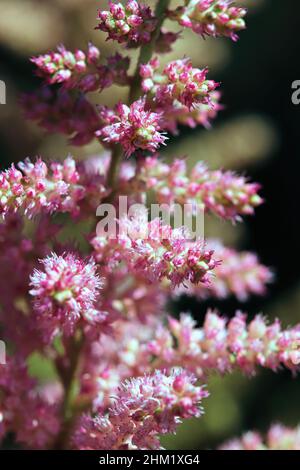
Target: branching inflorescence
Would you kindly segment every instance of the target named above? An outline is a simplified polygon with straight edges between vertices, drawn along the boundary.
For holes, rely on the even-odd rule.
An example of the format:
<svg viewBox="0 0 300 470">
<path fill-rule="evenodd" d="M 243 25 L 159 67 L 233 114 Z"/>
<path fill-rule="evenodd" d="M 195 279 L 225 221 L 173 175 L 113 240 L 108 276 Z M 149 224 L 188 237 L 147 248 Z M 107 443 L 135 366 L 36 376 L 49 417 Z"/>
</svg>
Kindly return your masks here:
<svg viewBox="0 0 300 470">
<path fill-rule="evenodd" d="M 169 0 L 158 0 L 155 10 L 135 0 L 121 2 L 110 1 L 107 8 L 98 12 L 96 29 L 126 48 L 128 54 L 131 48 L 141 49 L 135 71 L 131 72 L 131 58 L 120 53 L 104 58 L 96 45 L 89 43 L 86 50 L 70 51 L 61 44 L 56 51 L 31 59 L 42 82 L 40 89 L 20 99 L 26 116 L 48 131 L 63 133 L 73 145 L 85 145 L 96 139 L 106 150 L 101 154 L 77 163 L 71 155 L 64 160 L 48 162 L 41 158 L 27 159 L 0 173 L 0 262 L 1 266 L 0 309 L 1 330 L 12 352 L 0 369 L 0 438 L 13 433 L 16 442 L 27 448 L 106 449 L 160 449 L 160 435 L 174 432 L 181 420 L 203 415 L 202 399 L 209 395 L 203 383 L 212 370 L 225 374 L 237 369 L 251 376 L 260 366 L 276 371 L 283 366 L 296 374 L 300 360 L 300 325 L 283 330 L 278 320 L 270 323 L 260 314 L 247 324 L 245 314 L 238 312 L 231 320 L 209 310 L 201 327 L 188 313 L 177 319 L 168 312 L 169 301 L 183 294 L 200 299 L 234 297 L 243 302 L 252 294 L 263 295 L 272 277 L 272 270 L 262 265 L 254 253 L 236 251 L 215 240 L 192 239 L 188 228 L 171 225 L 176 206 L 189 206 L 190 214 L 195 218 L 200 210 L 234 223 L 253 213 L 262 202 L 259 185 L 229 171 L 211 170 L 201 161 L 188 171 L 185 159 L 175 157 L 171 163 L 164 163 L 158 154 L 172 134 L 177 134 L 182 126 L 209 126 L 221 108 L 219 84 L 210 77 L 207 67 L 197 68 L 187 56 L 161 65 L 160 54 L 169 52 L 181 33 L 169 31 L 162 25 L 167 18 L 204 36 L 224 36 L 236 41 L 238 32 L 245 28 L 245 9 L 234 5 L 229 0 L 182 0 L 182 5 L 171 11 Z M 231 448 L 299 448 L 299 433 L 275 425 L 264 442 L 256 433 L 224 445 Z M 159 217 L 150 218 L 148 212 L 139 207 L 129 214 L 118 214 L 120 196 L 126 196 L 133 205 L 144 202 L 149 191 L 155 203 L 168 206 L 169 223 Z M 103 106 L 90 99 L 90 93 L 98 94 L 113 85 L 129 88 L 129 101 Z M 30 376 L 30 359 L 37 354 L 53 364 L 55 376 L 45 385 Z M 114 209 L 113 222 L 117 222 L 116 233 L 96 229 L 96 211 L 101 203 Z M 64 241 L 63 230 L 69 223 L 84 223 L 90 232 L 82 245 Z"/>
</svg>

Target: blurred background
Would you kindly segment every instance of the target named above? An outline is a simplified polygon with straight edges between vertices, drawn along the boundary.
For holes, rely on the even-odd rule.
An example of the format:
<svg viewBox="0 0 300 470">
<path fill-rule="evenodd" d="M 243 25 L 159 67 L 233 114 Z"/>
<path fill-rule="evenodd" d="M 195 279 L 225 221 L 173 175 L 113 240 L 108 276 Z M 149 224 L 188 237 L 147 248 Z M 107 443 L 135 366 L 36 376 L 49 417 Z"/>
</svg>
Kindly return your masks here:
<svg viewBox="0 0 300 470">
<path fill-rule="evenodd" d="M 208 307 L 217 307 L 230 317 L 238 308 L 248 312 L 251 316 L 260 311 L 271 318 L 279 317 L 286 326 L 300 321 L 300 230 L 298 204 L 300 197 L 300 151 L 298 137 L 300 126 L 300 107 L 291 102 L 291 83 L 300 78 L 299 56 L 300 48 L 299 24 L 300 6 L 298 0 L 240 0 L 236 3 L 249 7 L 248 29 L 241 33 L 237 45 L 226 39 L 201 39 L 186 30 L 172 53 L 163 58 L 168 60 L 186 55 L 191 57 L 195 66 L 209 66 L 210 77 L 220 82 L 225 108 L 214 123 L 212 129 L 182 130 L 181 135 L 173 139 L 165 154 L 165 159 L 188 154 L 190 164 L 202 159 L 212 168 L 222 167 L 244 172 L 262 184 L 266 203 L 256 211 L 256 216 L 236 226 L 209 218 L 206 222 L 206 235 L 221 238 L 226 244 L 257 252 L 262 262 L 274 269 L 277 277 L 266 298 L 255 298 L 243 305 L 233 299 L 225 302 L 210 301 L 202 303 L 183 298 L 174 306 L 175 313 L 190 310 L 200 323 Z M 105 57 L 112 51 L 112 44 L 105 41 L 105 34 L 94 30 L 97 8 L 106 7 L 106 0 L 1 0 L 0 33 L 0 80 L 5 81 L 7 89 L 7 105 L 0 105 L 0 168 L 5 169 L 9 163 L 40 154 L 45 158 L 64 158 L 69 152 L 80 158 L 99 152 L 99 146 L 97 142 L 83 148 L 70 146 L 62 136 L 48 135 L 34 124 L 25 121 L 18 101 L 21 93 L 35 89 L 39 82 L 34 76 L 29 57 L 55 48 L 58 43 L 64 43 L 68 49 L 85 48 L 88 39 L 96 42 Z M 177 435 L 164 439 L 164 446 L 170 449 L 195 449 L 212 448 L 225 439 L 249 429 L 266 430 L 272 422 L 280 421 L 293 426 L 300 422 L 300 380 L 283 371 L 277 374 L 260 370 L 258 375 L 250 380 L 238 373 L 227 377 L 212 376 L 208 384 L 211 396 L 205 403 L 206 411 L 205 417 L 181 427 Z M 97 98 L 98 102 L 112 105 L 125 93 L 121 88 L 111 88 Z"/>
</svg>

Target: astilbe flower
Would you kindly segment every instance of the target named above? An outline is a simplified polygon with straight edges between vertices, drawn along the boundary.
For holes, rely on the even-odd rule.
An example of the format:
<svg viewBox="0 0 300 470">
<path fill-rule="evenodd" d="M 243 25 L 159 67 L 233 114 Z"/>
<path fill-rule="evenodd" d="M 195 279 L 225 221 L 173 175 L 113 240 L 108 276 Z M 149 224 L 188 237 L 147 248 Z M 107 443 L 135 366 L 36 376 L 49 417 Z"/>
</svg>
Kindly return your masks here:
<svg viewBox="0 0 300 470">
<path fill-rule="evenodd" d="M 77 50 L 73 53 L 69 51 L 62 45 L 58 47 L 57 52 L 52 52 L 48 54 L 32 58 L 31 61 L 38 67 L 38 74 L 45 78 L 49 84 L 60 83 L 65 83 L 63 82 L 71 83 L 71 77 L 74 81 L 74 76 L 86 73 L 88 65 L 93 64 L 99 60 L 100 52 L 98 48 L 90 43 L 87 55 L 81 50 Z"/>
<path fill-rule="evenodd" d="M 111 1 L 109 3 L 109 11 L 103 10 L 98 10 L 98 19 L 100 22 L 97 28 L 109 34 L 107 38 L 117 41 L 119 43 L 125 43 L 129 47 L 138 47 L 142 44 L 150 42 L 152 33 L 156 26 L 157 21 L 152 13 L 151 8 L 134 0 L 127 0 L 125 6 L 119 2 L 116 3 Z"/>
<path fill-rule="evenodd" d="M 141 190 L 152 190 L 158 203 L 165 203 L 171 206 L 175 203 L 185 204 L 189 204 L 196 210 L 200 208 L 208 212 L 212 212 L 222 218 L 234 221 L 240 220 L 241 215 L 248 215 L 254 213 L 254 208 L 258 206 L 262 203 L 262 199 L 257 193 L 260 187 L 257 183 L 249 183 L 245 177 L 236 175 L 229 171 L 214 170 L 214 171 L 209 170 L 203 162 L 197 163 L 188 176 L 185 161 L 181 159 L 174 160 L 170 165 L 162 162 L 154 158 L 149 157 L 140 161 L 138 171 L 136 177 L 132 179 L 131 184 L 136 190 L 140 187 Z"/>
<path fill-rule="evenodd" d="M 38 391 L 36 381 L 29 376 L 25 361 L 16 355 L 14 358 L 8 358 L 7 364 L 0 366 L 0 386 L 1 390 L 0 399 L 0 440 L 9 432 L 15 434 L 16 442 L 28 448 L 42 449 L 49 446 L 53 443 L 60 428 L 61 424 L 59 416 L 59 402 L 52 404 L 43 397 Z"/>
<path fill-rule="evenodd" d="M 0 293 L 1 305 L 10 306 L 16 297 L 17 298 L 27 294 L 28 288 L 28 279 L 31 272 L 35 266 L 37 258 L 45 256 L 49 249 L 49 237 L 54 237 L 59 228 L 55 224 L 51 224 L 42 217 L 35 227 L 31 235 L 26 234 L 24 230 L 24 221 L 19 214 L 10 214 L 0 225 L 0 264 L 1 276 Z"/>
<path fill-rule="evenodd" d="M 48 170 L 47 164 L 39 158 L 34 164 L 28 159 L 18 164 L 18 170 L 13 164 L 10 169 L 0 173 L 0 214 L 5 214 L 22 209 L 28 216 L 32 216 L 42 211 L 49 213 L 56 211 L 76 213 L 78 209 L 78 202 L 84 197 L 85 189 L 78 184 L 79 176 L 76 167 L 75 161 L 70 156 L 62 164 L 58 163 L 51 163 Z"/>
<path fill-rule="evenodd" d="M 130 61 L 128 57 L 122 57 L 118 52 L 115 56 L 107 57 L 107 64 L 100 64 L 100 50 L 90 42 L 86 53 L 79 49 L 74 52 L 69 51 L 62 45 L 58 47 L 58 51 L 32 58 L 32 62 L 37 66 L 37 72 L 41 77 L 45 78 L 47 84 L 63 84 L 64 88 L 68 89 L 72 89 L 76 88 L 85 93 L 104 89 L 110 86 L 114 83 L 121 85 L 126 85 L 129 83 L 128 72 Z"/>
<path fill-rule="evenodd" d="M 149 317 L 155 316 L 159 317 L 163 312 L 167 298 L 167 293 L 161 284 L 159 280 L 150 284 L 148 279 L 144 277 L 134 270 L 131 270 L 126 263 L 122 262 L 115 266 L 114 264 L 111 270 L 111 266 L 105 257 L 104 252 L 102 259 L 101 251 L 97 251 L 97 258 L 101 271 L 104 275 L 101 299 L 102 299 L 101 305 L 103 310 L 109 312 L 111 318 L 126 318 L 133 321 L 138 318 L 145 322 Z"/>
<path fill-rule="evenodd" d="M 178 364 L 194 372 L 198 377 L 202 377 L 207 371 L 216 369 L 222 373 L 238 368 L 248 374 L 254 374 L 257 366 L 261 366 L 276 371 L 279 367 L 284 366 L 294 372 L 299 369 L 300 357 L 300 325 L 283 331 L 278 320 L 268 326 L 262 315 L 257 315 L 247 326 L 246 315 L 239 312 L 229 321 L 210 310 L 206 315 L 204 323 L 202 328 L 195 328 L 195 322 L 189 315 L 182 315 L 180 321 L 170 317 L 167 327 L 161 327 L 157 332 L 157 337 L 147 346 L 152 355 L 154 367 L 169 367 Z"/>
<path fill-rule="evenodd" d="M 239 301 L 246 301 L 252 295 L 264 295 L 266 292 L 266 286 L 273 280 L 273 274 L 271 270 L 260 263 L 256 254 L 249 252 L 239 252 L 232 248 L 225 247 L 218 240 L 207 240 L 207 246 L 214 251 L 214 256 L 222 261 L 215 269 L 209 284 L 205 286 L 201 285 L 196 286 L 191 284 L 187 288 L 179 288 L 177 294 L 193 295 L 201 299 L 211 297 L 223 299 L 232 295 L 236 296 Z"/>
<path fill-rule="evenodd" d="M 135 271 L 140 273 L 151 281 L 168 279 L 173 287 L 177 286 L 186 281 L 194 283 L 207 282 L 211 272 L 219 262 L 213 258 L 213 250 L 207 250 L 202 239 L 191 243 L 188 232 L 183 228 L 173 230 L 171 226 L 163 224 L 159 217 L 147 223 L 147 213 L 136 214 L 132 219 L 124 218 L 119 221 L 119 232 L 116 238 L 106 239 L 102 235 L 94 237 L 91 242 L 95 252 L 95 256 L 97 260 L 103 261 L 103 252 L 118 261 L 123 260 Z"/>
<path fill-rule="evenodd" d="M 259 315 L 247 325 L 245 315 L 238 312 L 231 320 L 225 320 L 216 312 L 208 311 L 202 327 L 196 327 L 196 323 L 190 315 L 181 315 L 179 321 L 172 317 L 148 317 L 146 322 L 139 319 L 129 319 L 121 318 L 112 325 L 112 331 L 103 335 L 95 341 L 91 342 L 85 352 L 85 360 L 81 375 L 82 394 L 92 401 L 94 411 L 106 409 L 111 403 L 120 382 L 132 377 L 138 377 L 146 372 L 150 374 L 157 370 L 168 370 L 180 366 L 196 375 L 197 379 L 205 382 L 211 372 L 228 373 L 239 370 L 249 375 L 254 375 L 260 366 L 274 371 L 283 366 L 294 372 L 299 371 L 300 357 L 300 325 L 283 331 L 278 321 L 270 325 Z"/>
<path fill-rule="evenodd" d="M 37 91 L 30 93 L 23 94 L 21 97 L 21 102 L 26 118 L 36 121 L 41 127 L 50 133 L 61 133 L 68 136 L 71 144 L 80 146 L 85 145 L 95 139 L 95 132 L 99 129 L 100 123 L 100 118 L 94 106 L 83 94 L 77 97 L 72 96 L 69 90 L 63 89 L 57 90 L 53 90 L 49 87 L 45 86 Z"/>
<path fill-rule="evenodd" d="M 141 377 L 127 381 L 121 385 L 115 398 L 115 402 L 110 408 L 107 414 L 93 416 L 84 416 L 79 422 L 73 438 L 73 444 L 75 448 L 84 449 L 108 449 L 112 450 L 137 449 L 160 449 L 159 435 L 174 432 L 182 418 L 199 417 L 202 413 L 201 402 L 203 398 L 207 397 L 207 392 L 201 387 L 195 385 L 195 377 L 177 368 L 167 375 L 158 371 L 154 375 Z"/>
<path fill-rule="evenodd" d="M 106 111 L 102 108 L 106 119 L 110 124 L 103 127 L 96 132 L 97 136 L 106 143 L 119 143 L 124 148 L 125 154 L 128 157 L 137 150 L 147 150 L 154 153 L 160 145 L 165 144 L 166 138 L 160 131 L 160 124 L 159 126 L 160 114 L 145 110 L 145 99 L 140 99 L 132 104 L 130 107 L 124 104 L 120 103 L 116 106 L 116 112 Z"/>
<path fill-rule="evenodd" d="M 51 337 L 61 330 L 68 335 L 73 333 L 76 325 L 80 319 L 90 320 L 89 313 L 93 308 L 101 285 L 101 281 L 96 271 L 95 263 L 92 261 L 85 262 L 70 253 L 60 256 L 53 254 L 42 260 L 43 270 L 35 270 L 31 277 L 31 287 L 30 294 L 33 296 L 36 315 L 36 320 L 39 324 L 42 330 Z"/>
<path fill-rule="evenodd" d="M 94 212 L 101 201 L 109 192 L 105 186 L 106 172 L 91 172 L 86 163 L 76 163 L 73 157 L 69 156 L 61 162 L 53 160 L 49 165 L 39 157 L 34 164 L 28 159 L 18 164 L 16 169 L 14 163 L 10 169 L 0 173 L 0 213 L 4 216 L 17 212 L 22 212 L 30 218 L 39 214 L 51 214 L 55 212 L 69 213 L 73 217 L 86 216 L 90 211 Z"/>
<path fill-rule="evenodd" d="M 158 58 L 154 57 L 146 64 L 140 65 L 140 75 L 142 79 L 141 87 L 146 94 L 148 106 L 154 111 L 159 112 L 162 114 L 160 124 L 163 129 L 177 135 L 179 125 L 185 125 L 193 128 L 199 125 L 209 127 L 211 122 L 217 115 L 218 111 L 222 109 L 222 105 L 219 103 L 221 95 L 219 91 L 215 91 L 219 84 L 213 80 L 208 80 L 206 76 L 208 72 L 208 68 L 202 69 L 194 68 L 190 59 L 175 60 L 166 65 L 160 74 L 159 71 L 160 63 Z"/>
<path fill-rule="evenodd" d="M 160 64 L 158 58 L 154 57 L 148 64 L 141 65 L 140 70 L 140 74 L 142 78 L 142 88 L 145 93 L 150 93 L 157 104 L 163 107 L 170 105 L 176 100 L 184 106 L 190 109 L 198 104 L 208 104 L 210 101 L 210 94 L 215 90 L 218 85 L 215 81 L 206 79 L 208 69 L 203 69 L 193 68 L 191 60 L 187 58 L 179 60 L 175 60 L 167 64 L 160 75 L 157 71 Z"/>
<path fill-rule="evenodd" d="M 173 11 L 169 11 L 170 18 L 177 21 L 182 26 L 192 29 L 194 32 L 203 36 L 223 36 L 228 37 L 235 41 L 239 38 L 236 33 L 246 28 L 244 19 L 247 9 L 235 6 L 231 0 L 184 0 L 185 5 L 179 7 Z"/>
<path fill-rule="evenodd" d="M 47 256 L 51 247 L 57 245 L 57 237 L 61 227 L 50 221 L 47 216 L 41 216 L 28 231 L 28 225 L 20 214 L 9 214 L 0 225 L 0 270 L 1 274 L 0 295 L 0 315 L 1 329 L 3 336 L 8 343 L 16 345 L 18 352 L 26 357 L 34 351 L 42 350 L 43 344 L 42 338 L 32 314 L 30 303 L 30 297 L 28 293 L 28 283 L 31 272 L 38 266 L 38 259 Z"/>
<path fill-rule="evenodd" d="M 153 315 L 149 311 L 147 316 L 143 315 L 128 316 L 121 311 L 122 315 L 112 324 L 110 332 L 105 332 L 101 336 L 86 344 L 84 354 L 80 378 L 81 392 L 83 399 L 91 402 L 93 411 L 96 412 L 107 410 L 113 401 L 113 397 L 117 394 L 118 388 L 120 383 L 132 377 L 138 377 L 146 373 L 152 374 L 155 369 L 151 364 L 149 353 L 145 346 L 153 339 L 154 333 L 161 323 L 161 319 L 162 312 L 153 311 Z M 153 295 L 152 302 L 152 309 L 155 310 L 155 298 Z M 134 299 L 130 299 L 132 304 Z"/>
<path fill-rule="evenodd" d="M 265 437 L 256 432 L 247 432 L 240 438 L 232 439 L 220 446 L 219 450 L 292 450 L 300 450 L 300 426 L 292 428 L 279 424 L 274 424 L 269 430 Z"/>
<path fill-rule="evenodd" d="M 161 123 L 163 129 L 175 135 L 179 133 L 178 126 L 187 126 L 191 128 L 194 128 L 198 126 L 202 126 L 208 129 L 211 127 L 211 123 L 217 116 L 219 111 L 223 109 L 223 105 L 220 104 L 221 94 L 219 91 L 214 91 L 210 93 L 210 98 L 209 103 L 202 103 L 198 104 L 191 109 L 183 105 L 177 101 L 174 101 L 165 111 Z"/>
</svg>

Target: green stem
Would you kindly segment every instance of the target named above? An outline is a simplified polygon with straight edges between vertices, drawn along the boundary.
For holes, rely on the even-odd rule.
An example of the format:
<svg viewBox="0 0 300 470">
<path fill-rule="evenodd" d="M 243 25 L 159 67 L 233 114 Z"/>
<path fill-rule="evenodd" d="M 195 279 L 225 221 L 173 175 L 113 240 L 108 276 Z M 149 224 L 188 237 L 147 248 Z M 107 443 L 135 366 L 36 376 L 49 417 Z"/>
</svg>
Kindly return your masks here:
<svg viewBox="0 0 300 470">
<path fill-rule="evenodd" d="M 139 68 L 142 63 L 147 63 L 151 58 L 163 23 L 165 19 L 165 15 L 164 14 L 170 3 L 170 0 L 158 0 L 155 11 L 155 16 L 158 20 L 155 30 L 153 31 L 151 40 L 147 45 L 142 46 L 135 73 L 130 86 L 129 95 L 129 103 L 131 103 L 139 98 L 141 93 L 140 85 L 141 81 L 139 73 Z M 122 147 L 118 145 L 113 148 L 107 183 L 111 190 L 113 195 L 116 189 L 117 177 L 121 159 L 123 154 Z"/>
<path fill-rule="evenodd" d="M 135 75 L 134 75 L 129 94 L 129 101 L 132 102 L 139 98 L 140 94 L 140 83 L 141 81 L 139 71 L 140 65 L 149 62 L 152 56 L 153 52 L 155 48 L 156 42 L 159 36 L 161 28 L 165 19 L 165 12 L 169 6 L 171 0 L 158 0 L 155 11 L 155 16 L 158 20 L 156 28 L 152 34 L 151 40 L 147 45 L 142 46 L 137 64 Z"/>
<path fill-rule="evenodd" d="M 81 354 L 84 341 L 84 336 L 82 331 L 78 330 L 74 336 L 68 352 L 68 355 L 70 359 L 69 367 L 66 369 L 62 367 L 58 367 L 58 371 L 64 390 L 64 396 L 61 408 L 61 412 L 63 423 L 61 431 L 57 437 L 53 447 L 55 449 L 63 449 L 67 447 L 69 438 L 69 435 L 73 425 L 74 417 L 72 406 L 74 395 L 74 391 L 76 384 L 76 378 L 80 362 Z"/>
<path fill-rule="evenodd" d="M 111 189 L 113 193 L 116 187 L 116 182 L 119 168 L 121 159 L 123 153 L 122 148 L 120 145 L 115 145 L 112 151 L 111 160 L 111 161 L 108 173 L 107 182 L 108 187 L 111 188 Z"/>
</svg>

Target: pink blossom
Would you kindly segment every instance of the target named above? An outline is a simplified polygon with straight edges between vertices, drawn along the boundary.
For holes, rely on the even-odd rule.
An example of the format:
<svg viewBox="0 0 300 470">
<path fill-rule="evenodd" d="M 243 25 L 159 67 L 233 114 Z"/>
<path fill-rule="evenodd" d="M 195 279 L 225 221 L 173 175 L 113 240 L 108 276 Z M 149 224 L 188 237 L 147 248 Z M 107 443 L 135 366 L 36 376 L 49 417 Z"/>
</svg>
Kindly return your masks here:
<svg viewBox="0 0 300 470">
<path fill-rule="evenodd" d="M 239 312 L 230 320 L 225 319 L 215 312 L 208 311 L 202 327 L 196 327 L 196 323 L 190 315 L 181 315 L 179 321 L 172 317 L 149 317 L 146 322 L 139 319 L 119 319 L 112 326 L 112 331 L 90 344 L 86 353 L 82 376 L 82 393 L 92 401 L 94 410 L 107 409 L 111 402 L 111 397 L 115 395 L 119 382 L 131 377 L 137 377 L 145 373 L 151 373 L 155 370 L 169 370 L 173 367 L 181 367 L 193 373 L 201 381 L 206 380 L 208 376 L 216 371 L 223 374 L 238 370 L 253 376 L 261 366 L 274 371 L 283 366 L 295 373 L 299 370 L 300 358 L 300 325 L 284 330 L 277 321 L 269 325 L 262 316 L 258 315 L 247 325 L 245 315 Z"/>
<path fill-rule="evenodd" d="M 157 331 L 155 339 L 149 343 L 148 347 L 152 357 L 154 367 L 168 367 L 179 365 L 195 373 L 197 377 L 201 377 L 211 370 L 217 370 L 222 373 L 238 368 L 248 374 L 254 374 L 258 365 L 275 371 L 279 369 L 282 365 L 294 372 L 299 369 L 300 349 L 300 325 L 283 331 L 278 320 L 268 326 L 262 315 L 257 315 L 247 326 L 246 315 L 239 312 L 229 321 L 210 310 L 207 314 L 202 328 L 196 328 L 193 319 L 187 315 L 182 315 L 180 321 L 170 317 L 168 327 L 160 327 Z"/>
<path fill-rule="evenodd" d="M 250 215 L 254 213 L 254 208 L 258 206 L 262 203 L 262 199 L 257 193 L 260 187 L 258 183 L 249 183 L 245 177 L 236 175 L 229 171 L 222 171 L 220 170 L 210 171 L 203 162 L 198 162 L 188 175 L 185 160 L 180 159 L 174 160 L 170 165 L 163 163 L 156 158 L 149 157 L 139 162 L 139 170 L 135 178 L 128 183 L 136 189 L 140 187 L 142 191 L 149 190 L 153 190 L 158 203 L 165 203 L 171 206 L 175 203 L 185 204 L 189 204 L 197 210 L 197 208 L 210 212 L 222 218 L 234 221 L 239 221 L 242 215 Z"/>
<path fill-rule="evenodd" d="M 69 91 L 64 89 L 56 91 L 49 87 L 44 87 L 36 92 L 21 95 L 21 103 L 26 117 L 37 122 L 39 126 L 51 133 L 61 133 L 68 136 L 72 145 L 85 145 L 95 139 L 95 133 L 100 125 L 100 119 L 95 107 L 87 99 L 84 95 L 77 97 L 73 97 Z"/>
<path fill-rule="evenodd" d="M 220 450 L 300 450 L 300 426 L 292 428 L 279 424 L 274 424 L 269 430 L 264 438 L 260 433 L 254 432 L 248 432 L 238 439 L 232 439 L 220 446 Z"/>
<path fill-rule="evenodd" d="M 159 280 L 168 279 L 174 288 L 184 282 L 189 281 L 196 284 L 200 282 L 208 282 L 211 271 L 217 266 L 219 260 L 213 259 L 213 250 L 207 250 L 203 241 L 190 242 L 188 233 L 185 228 L 175 229 L 168 225 L 164 225 L 161 220 L 157 218 L 147 223 L 147 214 L 138 214 L 131 219 L 125 218 L 119 221 L 120 229 L 116 239 L 106 240 L 102 237 L 94 237 L 91 243 L 95 250 L 96 259 L 102 259 L 102 252 L 107 253 L 117 261 L 124 260 L 131 268 L 153 282 Z"/>
<path fill-rule="evenodd" d="M 87 53 L 80 50 L 74 52 L 68 51 L 63 45 L 58 47 L 58 52 L 51 52 L 48 54 L 33 58 L 32 61 L 38 68 L 38 75 L 46 79 L 46 83 L 50 85 L 60 83 L 67 89 L 72 89 L 76 88 L 85 93 L 104 89 L 110 86 L 114 83 L 121 85 L 126 85 L 129 83 L 128 70 L 130 62 L 129 57 L 123 57 L 119 54 L 107 58 L 107 64 L 100 64 L 100 50 L 94 45 L 89 42 Z"/>
<path fill-rule="evenodd" d="M 169 12 L 170 18 L 177 21 L 180 25 L 191 29 L 196 33 L 202 36 L 223 36 L 231 38 L 234 42 L 238 39 L 238 35 L 236 33 L 246 28 L 244 18 L 247 12 L 245 8 L 234 6 L 232 0 L 185 0 L 185 6 L 181 6 L 174 10 Z"/>
<path fill-rule="evenodd" d="M 207 80 L 206 76 L 209 70 L 205 69 L 193 68 L 192 63 L 190 59 L 175 60 L 166 65 L 161 74 L 156 71 L 159 67 L 159 62 L 157 58 L 153 58 L 149 64 L 142 65 L 140 68 L 140 74 L 143 79 L 142 84 L 142 88 L 145 93 L 150 93 L 157 104 L 165 107 L 171 104 L 175 100 L 190 109 L 197 104 L 210 104 L 210 95 L 216 88 L 218 84 L 212 80 Z"/>
<path fill-rule="evenodd" d="M 208 395 L 204 388 L 195 386 L 195 377 L 177 368 L 167 375 L 159 371 L 152 375 L 141 377 L 127 381 L 120 386 L 114 402 L 106 415 L 99 414 L 94 418 L 85 415 L 78 423 L 73 440 L 74 447 L 80 449 L 98 450 L 105 449 L 160 449 L 158 435 L 174 432 L 181 419 L 187 419 L 193 417 L 198 417 L 203 413 L 200 403 Z"/>
<path fill-rule="evenodd" d="M 166 138 L 160 131 L 160 114 L 145 110 L 145 100 L 141 99 L 133 103 L 129 108 L 126 104 L 119 103 L 116 108 L 116 112 L 108 118 L 108 110 L 104 116 L 112 122 L 96 132 L 97 136 L 106 143 L 111 144 L 120 143 L 124 149 L 126 157 L 128 157 L 137 150 L 147 150 L 154 153 L 160 145 L 165 144 Z"/>
<path fill-rule="evenodd" d="M 183 288 L 179 289 L 177 293 L 182 293 L 188 295 L 194 295 L 200 298 L 214 297 L 222 299 L 234 294 L 240 301 L 246 301 L 250 295 L 262 295 L 266 293 L 266 285 L 272 281 L 273 277 L 272 271 L 268 268 L 260 263 L 257 256 L 253 253 L 249 252 L 238 252 L 232 248 L 224 247 L 219 241 L 213 240 L 207 240 L 207 246 L 214 250 L 214 256 L 223 261 L 214 269 L 214 274 L 211 278 L 209 285 L 205 286 L 201 285 L 190 285 L 187 289 Z"/>
<path fill-rule="evenodd" d="M 18 357 L 9 358 L 6 365 L 0 365 L 0 387 L 1 391 L 0 400 L 0 440 L 8 432 L 15 433 L 16 442 L 21 444 L 28 448 L 42 449 L 51 447 L 60 428 L 60 422 L 57 404 L 51 404 L 43 397 L 38 393 L 37 385 L 35 380 L 29 377 L 25 361 Z"/>
<path fill-rule="evenodd" d="M 151 40 L 151 36 L 156 26 L 156 20 L 149 6 L 141 4 L 134 0 L 127 0 L 127 1 L 124 7 L 121 3 L 109 2 L 109 11 L 101 10 L 98 11 L 98 19 L 100 22 L 96 28 L 108 33 L 108 38 L 116 41 L 119 43 L 126 43 L 128 47 L 138 47 L 142 44 L 146 44 Z"/>
<path fill-rule="evenodd" d="M 162 128 L 171 133 L 176 135 L 179 133 L 178 126 L 187 126 L 191 128 L 194 128 L 200 125 L 208 129 L 211 127 L 211 123 L 217 116 L 219 111 L 224 107 L 220 104 L 221 94 L 219 91 L 215 91 L 210 94 L 210 101 L 206 104 L 202 103 L 198 104 L 191 109 L 176 101 L 173 102 L 172 105 L 167 107 L 163 115 L 161 126 Z"/>
<path fill-rule="evenodd" d="M 49 331 L 51 337 L 61 329 L 67 334 L 73 333 L 76 324 L 82 316 L 89 321 L 88 311 L 92 309 L 97 298 L 101 282 L 96 272 L 96 267 L 93 261 L 84 262 L 72 254 L 66 254 L 58 257 L 55 253 L 42 260 L 43 271 L 35 269 L 30 279 L 31 288 L 30 293 L 34 299 L 34 306 L 36 313 L 36 321 L 40 323 L 41 330 Z"/>
<path fill-rule="evenodd" d="M 51 52 L 48 54 L 32 58 L 32 62 L 38 67 L 38 73 L 46 78 L 49 84 L 69 82 L 74 80 L 74 76 L 79 76 L 87 71 L 88 65 L 97 62 L 100 56 L 100 52 L 94 45 L 90 44 L 89 49 L 87 54 L 80 50 L 78 50 L 73 53 L 67 50 L 63 45 L 59 46 L 57 52 Z"/>
<path fill-rule="evenodd" d="M 62 212 L 69 213 L 74 217 L 78 217 L 81 212 L 85 215 L 92 210 L 94 212 L 103 197 L 108 194 L 105 185 L 106 174 L 94 174 L 88 171 L 84 164 L 76 164 L 73 158 L 70 156 L 61 162 L 53 162 L 48 165 L 39 157 L 34 164 L 28 159 L 18 164 L 18 170 L 13 164 L 10 169 L 0 173 L 0 212 L 5 216 L 18 211 L 24 213 L 30 218 L 38 214 L 51 214 L 55 212 Z"/>
<path fill-rule="evenodd" d="M 79 177 L 74 160 L 69 156 L 62 164 L 51 162 L 49 170 L 46 164 L 39 158 L 34 164 L 28 159 L 18 164 L 18 170 L 13 164 L 10 169 L 0 173 L 0 213 L 5 214 L 22 209 L 29 217 L 43 211 L 49 213 L 56 211 L 77 213 L 78 202 L 85 196 L 85 189 L 78 184 Z"/>
</svg>

